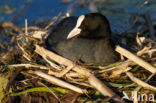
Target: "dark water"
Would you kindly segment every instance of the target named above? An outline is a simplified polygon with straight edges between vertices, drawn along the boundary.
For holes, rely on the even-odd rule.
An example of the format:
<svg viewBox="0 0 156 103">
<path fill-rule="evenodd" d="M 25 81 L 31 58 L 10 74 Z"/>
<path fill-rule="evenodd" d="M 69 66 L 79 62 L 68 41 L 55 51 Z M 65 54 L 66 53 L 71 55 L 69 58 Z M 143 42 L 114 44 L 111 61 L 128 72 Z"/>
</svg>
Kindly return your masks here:
<svg viewBox="0 0 156 103">
<path fill-rule="evenodd" d="M 0 0 L 0 24 L 4 22 L 6 22 L 12 19 L 25 5 L 29 4 L 25 10 L 21 12 L 21 15 L 17 16 L 13 21 L 13 23 L 22 27 L 23 26 L 24 26 L 25 21 L 26 17 L 28 21 L 28 25 L 34 25 L 34 22 L 40 22 L 51 21 L 51 19 L 55 16 L 57 16 L 61 11 L 64 16 L 69 7 L 70 8 L 74 1 L 74 0 L 66 4 L 62 4 L 61 1 L 63 0 Z M 6 36 L 5 33 L 1 32 L 0 33 L 0 43 L 1 44 L 3 44 L 3 47 L 0 46 L 0 55 L 2 50 L 7 51 L 9 48 L 9 46 L 8 46 L 11 39 L 11 36 Z M 78 16 L 82 14 L 89 13 L 89 9 L 86 7 L 82 8 L 77 8 L 73 14 L 73 15 Z M 13 46 L 14 46 L 14 44 L 10 44 Z M 31 1 L 33 2 L 30 2 Z"/>
<path fill-rule="evenodd" d="M 98 11 L 105 15 L 106 15 L 109 20 L 110 21 L 112 30 L 119 33 L 124 31 L 125 30 L 132 24 L 136 17 L 139 11 L 139 9 L 145 0 L 95 0 L 97 1 L 97 5 Z M 53 16 L 57 16 L 59 12 L 62 12 L 63 16 L 67 10 L 71 5 L 74 1 L 74 0 L 66 4 L 61 4 L 61 1 L 63 0 L 32 0 L 32 1 L 28 7 L 28 8 L 25 9 L 21 16 L 18 16 L 14 21 L 15 25 L 16 24 L 24 25 L 24 21 L 26 17 L 27 18 L 30 25 L 34 22 L 39 21 L 50 21 Z M 27 3 L 31 0 L 0 0 L 0 22 L 8 21 L 10 19 Z M 152 23 L 155 24 L 156 24 L 156 0 L 148 0 L 148 4 L 143 6 L 142 9 L 143 10 L 139 13 L 142 15 L 146 12 L 148 12 L 150 15 L 152 19 Z M 78 16 L 82 14 L 88 13 L 90 12 L 87 6 L 84 8 L 79 8 L 75 9 L 75 11 L 73 15 Z M 146 21 L 142 18 L 144 17 L 139 16 L 138 22 L 144 23 Z M 9 9 L 13 10 L 14 11 L 10 13 L 6 13 L 10 10 L 6 9 L 6 5 Z M 136 32 L 139 27 L 140 29 L 139 25 L 134 29 Z"/>
<path fill-rule="evenodd" d="M 138 18 L 137 22 L 141 23 L 145 23 L 145 18 L 144 20 L 143 15 L 147 12 L 148 12 L 152 20 L 153 25 L 156 24 L 156 0 L 105 0 L 100 0 L 98 7 L 100 12 L 106 15 L 110 20 L 109 20 L 111 24 L 113 31 L 119 32 L 123 32 L 125 30 L 133 23 L 136 18 L 136 17 L 140 12 L 140 16 Z M 142 25 L 136 25 L 136 26 L 132 31 L 136 32 Z M 144 4 L 145 1 L 149 2 L 146 4 Z"/>
<path fill-rule="evenodd" d="M 62 14 L 64 14 L 73 2 L 70 2 L 66 4 L 62 4 L 61 1 L 62 0 L 32 0 L 32 1 L 28 7 L 22 14 L 22 16 L 18 17 L 14 22 L 17 24 L 22 24 L 24 23 L 24 19 L 27 18 L 30 24 L 31 23 L 35 21 L 38 21 L 51 20 L 51 19 L 53 16 L 57 16 L 58 14 L 58 13 L 62 12 Z M 0 18 L 1 21 L 7 21 L 21 9 L 24 5 L 30 1 L 31 0 L 0 0 L 0 6 L 8 6 L 16 10 L 13 13 L 4 15 L 1 15 Z M 90 11 L 86 8 L 80 8 L 76 9 L 76 10 L 73 15 L 76 15 L 77 16 L 81 14 L 87 13 Z"/>
</svg>

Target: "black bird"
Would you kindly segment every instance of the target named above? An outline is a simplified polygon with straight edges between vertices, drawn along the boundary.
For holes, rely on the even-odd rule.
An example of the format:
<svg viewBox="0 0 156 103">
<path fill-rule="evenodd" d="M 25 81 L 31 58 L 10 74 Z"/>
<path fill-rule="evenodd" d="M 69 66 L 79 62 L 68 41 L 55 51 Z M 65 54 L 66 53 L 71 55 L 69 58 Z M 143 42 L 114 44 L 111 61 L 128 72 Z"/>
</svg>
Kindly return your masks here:
<svg viewBox="0 0 156 103">
<path fill-rule="evenodd" d="M 115 50 L 114 51 L 115 47 L 111 39 L 111 32 L 109 23 L 105 16 L 99 13 L 90 13 L 88 14 L 79 16 L 78 19 L 75 17 L 69 17 L 64 19 L 55 27 L 47 38 L 46 41 L 47 48 L 66 58 L 71 60 L 74 61 L 80 60 L 81 61 L 88 65 L 107 65 L 115 62 L 119 60 L 119 55 Z"/>
</svg>

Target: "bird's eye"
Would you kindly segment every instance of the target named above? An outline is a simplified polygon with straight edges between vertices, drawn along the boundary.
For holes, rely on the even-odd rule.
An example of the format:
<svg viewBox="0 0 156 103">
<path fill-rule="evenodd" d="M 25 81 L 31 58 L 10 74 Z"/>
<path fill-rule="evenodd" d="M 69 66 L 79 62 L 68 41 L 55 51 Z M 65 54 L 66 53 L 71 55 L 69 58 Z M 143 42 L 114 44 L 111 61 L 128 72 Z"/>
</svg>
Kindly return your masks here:
<svg viewBox="0 0 156 103">
<path fill-rule="evenodd" d="M 88 21 L 86 21 L 85 20 L 84 25 L 88 26 Z"/>
</svg>

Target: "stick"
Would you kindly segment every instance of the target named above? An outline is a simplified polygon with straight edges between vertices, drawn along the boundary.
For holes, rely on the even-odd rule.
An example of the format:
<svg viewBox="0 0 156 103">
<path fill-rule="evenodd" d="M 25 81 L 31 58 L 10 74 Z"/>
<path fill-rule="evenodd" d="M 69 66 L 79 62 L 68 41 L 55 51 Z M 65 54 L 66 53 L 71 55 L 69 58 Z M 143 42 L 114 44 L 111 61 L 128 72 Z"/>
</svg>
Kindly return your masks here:
<svg viewBox="0 0 156 103">
<path fill-rule="evenodd" d="M 43 78 L 46 78 L 44 79 L 56 85 L 67 88 L 82 94 L 82 93 L 86 93 L 86 90 L 79 88 L 70 84 L 59 79 L 54 77 L 42 72 L 38 71 L 31 71 L 31 70 L 27 72 L 33 74 L 34 74 L 39 76 Z"/>
<path fill-rule="evenodd" d="M 137 99 L 138 92 L 142 87 L 143 86 L 138 86 L 133 92 L 135 96 L 134 95 L 135 99 L 134 97 L 134 103 L 138 103 L 138 97 Z M 143 82 L 147 82 L 146 83 L 156 74 L 152 74 Z"/>
<path fill-rule="evenodd" d="M 50 58 L 52 60 L 62 65 L 70 66 L 71 67 L 75 67 L 71 70 L 73 70 L 77 72 L 82 75 L 86 75 L 84 76 L 89 77 L 91 75 L 91 71 L 86 69 L 87 68 L 85 68 L 81 66 L 75 66 L 75 64 L 71 61 L 56 54 L 48 50 L 44 49 L 45 48 L 38 46 L 40 45 L 36 45 L 36 49 L 35 52 L 44 57 Z"/>
<path fill-rule="evenodd" d="M 156 87 L 150 85 L 145 82 L 147 81 L 144 82 L 137 78 L 133 76 L 133 74 L 129 72 L 126 73 L 130 79 L 134 82 L 138 84 L 138 85 L 151 90 L 156 91 Z"/>
<path fill-rule="evenodd" d="M 47 70 L 48 70 L 50 69 L 44 66 L 39 65 L 27 64 L 11 64 L 13 65 L 9 65 L 7 66 L 14 67 L 19 67 L 32 68 L 37 68 Z"/>
<path fill-rule="evenodd" d="M 12 79 L 11 77 L 6 87 L 6 91 L 9 92 L 10 87 L 18 75 L 22 70 L 23 69 L 17 69 L 19 70 L 15 71 L 16 72 L 12 74 Z"/>
<path fill-rule="evenodd" d="M 122 102 L 119 96 L 116 94 L 109 88 L 105 85 L 98 79 L 93 75 L 89 76 L 88 80 L 90 84 L 94 87 L 99 91 L 101 91 L 99 92 L 105 96 L 109 96 L 110 97 L 115 101 L 117 102 L 115 103 L 122 103 Z"/>
<path fill-rule="evenodd" d="M 36 50 L 34 51 L 42 56 L 45 56 L 46 54 L 47 57 L 60 64 L 63 64 L 67 66 L 74 67 L 71 69 L 79 73 L 80 74 L 85 76 L 89 78 L 88 79 L 92 86 L 93 85 L 97 90 L 101 90 L 100 91 L 104 96 L 108 96 L 112 98 L 115 102 L 120 103 L 122 103 L 123 102 L 119 96 L 114 93 L 111 89 L 106 86 L 92 74 L 90 70 L 88 70 L 85 68 L 84 67 L 75 65 L 73 62 L 54 53 L 48 50 L 44 49 L 45 48 L 38 46 L 40 45 L 36 45 Z M 94 84 L 95 82 L 96 86 Z M 98 88 L 101 87 L 101 89 Z"/>
<path fill-rule="evenodd" d="M 152 73 L 156 73 L 156 68 L 151 65 L 140 58 L 133 54 L 127 50 L 119 46 L 116 46 L 115 50 L 129 59 L 135 62 L 146 69 L 147 70 L 151 72 Z"/>
</svg>

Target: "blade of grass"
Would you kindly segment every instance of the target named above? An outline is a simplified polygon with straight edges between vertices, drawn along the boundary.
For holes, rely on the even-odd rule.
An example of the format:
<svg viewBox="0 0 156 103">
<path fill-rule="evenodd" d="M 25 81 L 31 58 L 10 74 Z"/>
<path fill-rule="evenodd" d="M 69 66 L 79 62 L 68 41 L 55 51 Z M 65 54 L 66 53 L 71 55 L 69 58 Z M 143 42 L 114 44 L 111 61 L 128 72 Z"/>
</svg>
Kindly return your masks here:
<svg viewBox="0 0 156 103">
<path fill-rule="evenodd" d="M 50 92 L 48 88 L 44 87 L 34 87 L 36 88 L 31 88 L 17 93 L 11 93 L 10 96 L 16 96 L 27 93 L 34 92 Z M 63 94 L 67 93 L 68 90 L 67 90 L 60 88 L 50 87 L 51 90 L 55 93 L 59 93 Z"/>
</svg>

